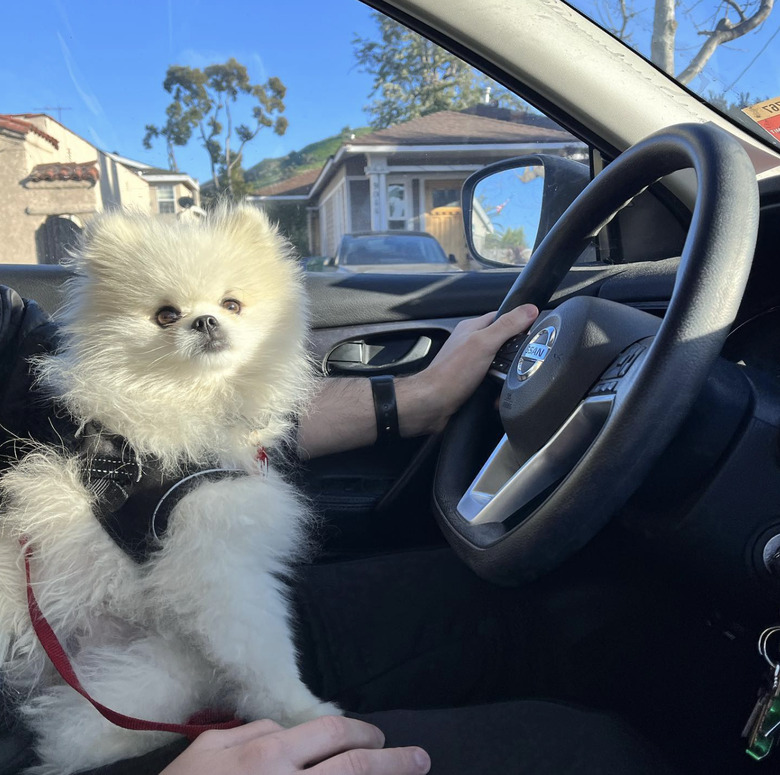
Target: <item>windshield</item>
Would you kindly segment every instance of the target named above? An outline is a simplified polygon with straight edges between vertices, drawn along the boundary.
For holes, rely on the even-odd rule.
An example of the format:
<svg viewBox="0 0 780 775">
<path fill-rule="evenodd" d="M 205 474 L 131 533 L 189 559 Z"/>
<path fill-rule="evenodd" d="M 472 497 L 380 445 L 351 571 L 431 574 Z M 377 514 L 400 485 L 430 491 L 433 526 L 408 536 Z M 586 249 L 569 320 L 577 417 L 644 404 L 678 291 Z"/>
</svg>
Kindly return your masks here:
<svg viewBox="0 0 780 775">
<path fill-rule="evenodd" d="M 765 142 L 780 150 L 780 14 L 774 8 L 773 0 L 569 0 L 572 5 L 691 91 Z"/>
</svg>

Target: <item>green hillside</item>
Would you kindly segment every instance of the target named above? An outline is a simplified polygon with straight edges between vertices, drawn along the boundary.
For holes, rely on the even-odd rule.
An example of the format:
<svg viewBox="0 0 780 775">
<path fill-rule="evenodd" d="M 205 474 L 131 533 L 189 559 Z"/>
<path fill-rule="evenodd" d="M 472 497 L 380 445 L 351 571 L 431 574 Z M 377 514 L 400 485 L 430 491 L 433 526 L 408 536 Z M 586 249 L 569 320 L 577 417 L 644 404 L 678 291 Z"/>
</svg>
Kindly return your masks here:
<svg viewBox="0 0 780 775">
<path fill-rule="evenodd" d="M 257 164 L 245 171 L 245 180 L 252 183 L 254 188 L 260 188 L 287 179 L 310 169 L 322 167 L 330 156 L 334 155 L 342 144 L 349 139 L 351 135 L 359 136 L 367 134 L 373 131 L 368 126 L 356 129 L 345 128 L 341 133 L 310 144 L 299 151 L 294 151 L 282 157 L 264 159 Z"/>
</svg>

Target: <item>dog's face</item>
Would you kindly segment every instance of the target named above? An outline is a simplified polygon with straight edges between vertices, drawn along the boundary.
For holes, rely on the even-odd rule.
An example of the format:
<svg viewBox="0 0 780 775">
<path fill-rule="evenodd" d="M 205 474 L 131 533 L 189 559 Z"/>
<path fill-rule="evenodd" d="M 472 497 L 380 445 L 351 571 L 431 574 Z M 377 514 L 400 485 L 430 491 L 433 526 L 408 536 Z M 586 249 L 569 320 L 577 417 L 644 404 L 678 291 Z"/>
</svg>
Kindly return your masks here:
<svg viewBox="0 0 780 775">
<path fill-rule="evenodd" d="M 157 371 L 158 363 L 163 371 L 198 372 L 202 374 L 232 373 L 256 355 L 266 323 L 263 312 L 267 307 L 256 290 L 245 285 L 240 286 L 226 277 L 223 282 L 210 288 L 171 288 L 166 292 L 159 288 L 149 296 L 144 313 L 153 326 L 139 326 L 139 319 L 131 317 L 126 322 L 128 332 L 137 330 L 137 343 L 144 342 L 141 350 L 145 367 L 150 371 Z"/>
<path fill-rule="evenodd" d="M 153 389 L 156 380 L 161 388 L 175 381 L 199 382 L 228 379 L 250 372 L 256 375 L 277 359 L 281 361 L 303 334 L 305 316 L 299 268 L 289 254 L 288 246 L 260 211 L 250 207 L 220 210 L 201 221 L 163 221 L 145 216 L 110 214 L 99 219 L 88 231 L 83 248 L 75 260 L 79 276 L 72 291 L 69 329 L 72 333 L 71 346 L 80 350 L 79 357 L 104 361 L 105 381 L 112 382 L 112 368 L 141 379 Z"/>
</svg>

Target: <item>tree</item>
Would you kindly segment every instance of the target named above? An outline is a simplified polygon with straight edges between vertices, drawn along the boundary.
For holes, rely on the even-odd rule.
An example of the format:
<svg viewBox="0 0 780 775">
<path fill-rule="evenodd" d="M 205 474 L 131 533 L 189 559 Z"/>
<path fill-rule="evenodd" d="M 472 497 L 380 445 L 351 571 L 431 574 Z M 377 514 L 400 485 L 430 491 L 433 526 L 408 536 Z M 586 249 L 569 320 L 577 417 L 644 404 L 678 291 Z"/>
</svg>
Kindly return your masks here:
<svg viewBox="0 0 780 775">
<path fill-rule="evenodd" d="M 146 133 L 143 140 L 144 148 L 151 149 L 152 145 L 151 140 L 161 137 L 165 140 L 168 157 L 168 168 L 173 171 L 178 171 L 174 148 L 175 145 L 183 146 L 187 143 L 191 134 L 191 127 L 188 121 L 184 119 L 182 102 L 174 101 L 166 109 L 167 120 L 165 125 L 160 128 L 150 124 L 145 125 Z"/>
<path fill-rule="evenodd" d="M 382 14 L 374 12 L 373 16 L 378 26 L 379 40 L 356 36 L 353 40 L 354 54 L 361 70 L 373 76 L 374 80 L 369 97 L 376 99 L 364 109 L 372 116 L 371 127 L 378 129 L 443 110 L 458 110 L 483 102 L 487 92 L 491 103 L 523 110 L 528 107 L 513 94 L 445 50 Z"/>
<path fill-rule="evenodd" d="M 684 84 L 688 84 L 699 75 L 718 47 L 744 36 L 761 26 L 772 11 L 774 0 L 722 0 L 713 13 L 707 13 L 699 3 L 691 1 L 687 6 L 678 0 L 655 0 L 652 24 L 649 55 L 652 62 Z M 607 28 L 621 39 L 633 44 L 634 38 L 640 30 L 641 12 L 636 9 L 633 0 L 605 0 L 600 7 L 602 20 Z M 678 44 L 679 28 L 679 18 L 683 14 L 690 22 L 696 43 L 691 47 L 692 53 L 683 67 L 679 67 L 674 59 L 682 47 Z"/>
<path fill-rule="evenodd" d="M 245 178 L 245 173 L 239 156 L 229 174 L 223 164 L 218 171 L 217 185 L 207 184 L 200 188 L 202 206 L 207 209 L 212 209 L 221 201 L 228 198 L 234 201 L 239 201 L 252 192 L 253 184 Z"/>
<path fill-rule="evenodd" d="M 298 257 L 310 255 L 307 210 L 305 204 L 297 204 L 273 202 L 268 201 L 263 204 L 263 209 L 272 221 L 276 223 L 282 233 L 290 242 L 293 246 Z"/>
<path fill-rule="evenodd" d="M 217 192 L 224 191 L 232 199 L 239 195 L 237 181 L 243 181 L 241 161 L 245 146 L 254 139 L 263 128 L 270 127 L 280 136 L 287 130 L 287 119 L 280 115 L 285 110 L 284 99 L 287 90 L 279 78 L 271 77 L 263 84 L 252 84 L 246 67 L 233 58 L 223 64 L 214 64 L 202 69 L 173 65 L 168 68 L 162 87 L 174 98 L 166 110 L 167 121 L 163 126 L 147 125 L 143 143 L 146 148 L 151 148 L 153 139 L 164 138 L 166 142 L 170 169 L 177 170 L 173 146 L 186 146 L 195 132 L 209 159 L 212 179 Z M 251 121 L 234 124 L 240 98 L 245 114 L 248 102 Z"/>
</svg>

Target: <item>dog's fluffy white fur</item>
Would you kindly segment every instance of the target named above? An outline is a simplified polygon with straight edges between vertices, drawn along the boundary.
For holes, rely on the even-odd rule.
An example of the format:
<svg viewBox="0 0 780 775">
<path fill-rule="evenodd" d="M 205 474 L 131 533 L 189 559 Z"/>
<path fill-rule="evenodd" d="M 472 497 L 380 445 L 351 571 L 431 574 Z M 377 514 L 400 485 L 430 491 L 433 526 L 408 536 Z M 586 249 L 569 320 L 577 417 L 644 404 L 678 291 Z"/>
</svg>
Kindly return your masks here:
<svg viewBox="0 0 780 775">
<path fill-rule="evenodd" d="M 339 710 L 313 696 L 298 677 L 283 578 L 305 545 L 306 504 L 273 467 L 263 476 L 254 458 L 258 446 L 272 447 L 290 433 L 293 415 L 305 404 L 313 379 L 306 349 L 307 315 L 300 271 L 285 242 L 262 213 L 250 207 L 221 208 L 204 220 L 167 221 L 118 212 L 101 216 L 89 227 L 74 261 L 75 271 L 61 315 L 64 347 L 36 363 L 39 382 L 62 402 L 82 426 L 91 422 L 126 439 L 141 459 L 156 458 L 169 472 L 193 462 L 244 468 L 251 475 L 202 484 L 174 507 L 162 546 L 145 565 L 136 564 L 113 542 L 93 514 L 94 496 L 82 483 L 77 459 L 60 448 L 38 446 L 7 471 L 0 482 L 3 506 L 0 540 L 0 656 L 6 688 L 14 693 L 36 738 L 40 773 L 68 773 L 141 754 L 173 739 L 169 733 L 127 731 L 109 723 L 58 677 L 32 630 L 26 600 L 22 544 L 31 546 L 34 590 L 43 613 L 68 650 L 79 679 L 95 699 L 119 712 L 156 721 L 183 722 L 194 712 L 209 707 L 227 708 L 244 719 L 271 718 L 287 726 Z M 192 322 L 203 315 L 215 318 L 222 336 L 218 347 L 207 347 Z M 170 308 L 181 317 L 165 327 L 156 322 L 159 309 Z"/>
</svg>

